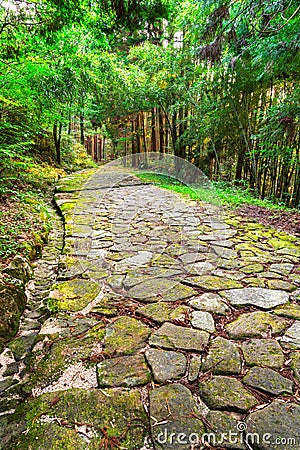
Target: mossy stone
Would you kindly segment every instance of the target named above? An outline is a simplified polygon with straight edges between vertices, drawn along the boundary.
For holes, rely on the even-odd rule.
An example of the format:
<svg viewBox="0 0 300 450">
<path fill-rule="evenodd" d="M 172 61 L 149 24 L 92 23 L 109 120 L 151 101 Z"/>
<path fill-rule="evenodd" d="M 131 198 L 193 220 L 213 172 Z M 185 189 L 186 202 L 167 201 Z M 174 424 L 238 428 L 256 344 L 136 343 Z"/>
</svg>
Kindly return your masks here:
<svg viewBox="0 0 300 450">
<path fill-rule="evenodd" d="M 244 413 L 254 406 L 258 403 L 255 397 L 247 391 L 239 380 L 224 376 L 215 376 L 210 380 L 199 384 L 199 392 L 202 399 L 210 409 L 233 411 Z"/>
<path fill-rule="evenodd" d="M 205 275 L 197 277 L 189 277 L 184 280 L 187 283 L 193 286 L 199 287 L 209 291 L 209 290 L 220 291 L 218 290 L 228 289 L 241 288 L 242 284 L 237 281 L 228 278 L 211 275 Z"/>
<path fill-rule="evenodd" d="M 115 438 L 115 443 L 130 450 L 135 450 L 142 447 L 147 429 L 147 420 L 140 397 L 139 392 L 134 390 L 127 391 L 108 389 L 104 393 L 94 389 L 87 391 L 79 389 L 73 389 L 68 391 L 62 391 L 43 395 L 19 406 L 16 411 L 9 419 L 2 442 L 4 448 L 8 450 L 47 449 L 62 449 L 69 450 L 90 448 L 95 450 L 103 447 L 105 442 L 110 445 L 109 440 L 104 439 L 104 430 L 107 437 Z M 92 432 L 85 435 L 78 432 L 75 423 L 87 424 L 84 430 Z M 60 418 L 60 424 L 55 418 Z"/>
<path fill-rule="evenodd" d="M 258 389 L 273 395 L 293 394 L 293 382 L 290 380 L 284 377 L 277 372 L 271 369 L 267 368 L 258 367 L 254 367 L 249 370 L 247 374 L 243 377 L 242 382 L 248 386 Z"/>
<path fill-rule="evenodd" d="M 221 337 L 217 337 L 210 342 L 209 349 L 207 356 L 202 361 L 201 371 L 206 372 L 211 370 L 213 374 L 218 375 L 222 375 L 239 374 L 241 371 L 241 365 L 242 363 L 240 354 L 237 346 L 233 343 L 228 340 Z"/>
<path fill-rule="evenodd" d="M 27 299 L 25 293 L 19 288 L 15 286 L 0 282 L 0 296 L 1 300 L 0 305 L 0 339 L 2 338 L 4 344 L 4 341 L 12 337 L 17 333 L 19 325 L 19 321 L 22 313 L 25 307 Z"/>
<path fill-rule="evenodd" d="M 217 445 L 221 443 L 222 447 L 226 449 L 235 450 L 245 450 L 244 437 L 242 432 L 238 432 L 239 430 L 238 425 L 242 420 L 242 416 L 236 413 L 225 412 L 221 411 L 209 411 L 206 417 L 208 422 L 214 431 L 212 434 L 208 433 L 207 442 L 212 445 Z"/>
<path fill-rule="evenodd" d="M 80 311 L 96 298 L 100 292 L 101 288 L 99 284 L 95 282 L 87 280 L 77 279 L 71 280 L 59 283 L 53 286 L 53 290 L 50 294 L 48 303 L 50 310 Z"/>
<path fill-rule="evenodd" d="M 272 279 L 267 281 L 268 287 L 271 289 L 284 290 L 282 291 L 292 292 L 297 289 L 297 286 L 283 280 Z"/>
<path fill-rule="evenodd" d="M 144 347 L 151 331 L 147 326 L 138 320 L 127 316 L 120 317 L 107 327 L 104 342 L 104 355 L 117 356 L 130 355 Z"/>
<path fill-rule="evenodd" d="M 278 306 L 274 311 L 277 315 L 293 319 L 298 320 L 300 320 L 300 305 L 295 303 L 287 303 L 284 305 Z"/>
<path fill-rule="evenodd" d="M 181 384 L 169 384 L 150 391 L 150 406 L 151 432 L 154 443 L 156 449 L 171 450 L 187 450 L 191 448 L 191 441 L 192 437 L 201 437 L 206 430 L 200 418 L 201 414 L 196 402 L 193 397 L 191 391 Z"/>
<path fill-rule="evenodd" d="M 154 321 L 158 323 L 162 323 L 166 322 L 170 319 L 170 315 L 172 310 L 169 304 L 165 302 L 156 302 L 137 308 L 136 313 L 148 318 L 149 319 Z"/>
<path fill-rule="evenodd" d="M 179 349 L 202 352 L 205 347 L 208 343 L 209 337 L 209 333 L 201 330 L 195 330 L 184 327 L 179 326 L 166 322 L 157 330 L 153 332 L 149 340 L 150 345 L 168 349 Z"/>
<path fill-rule="evenodd" d="M 184 285 L 177 281 L 168 279 L 160 278 L 153 279 L 147 280 L 135 286 L 129 290 L 129 296 L 133 298 L 146 302 L 156 302 L 160 300 L 168 302 L 173 302 L 191 297 L 198 293 L 190 287 Z"/>
<path fill-rule="evenodd" d="M 226 329 L 232 339 L 239 339 L 261 337 L 266 337 L 268 330 L 271 330 L 272 334 L 275 335 L 280 333 L 287 328 L 289 322 L 285 319 L 271 314 L 266 312 L 254 311 L 256 312 L 247 313 L 243 314 L 233 321 L 226 325 Z"/>
<path fill-rule="evenodd" d="M 259 273 L 264 271 L 264 267 L 262 264 L 256 263 L 258 264 L 251 264 L 243 267 L 239 270 L 246 274 L 250 274 Z"/>
<path fill-rule="evenodd" d="M 151 378 L 151 374 L 145 360 L 144 356 L 139 354 L 132 356 L 123 356 L 106 360 L 105 360 L 97 365 L 97 375 L 99 387 L 118 387 L 122 386 L 127 387 L 132 387 L 147 384 Z"/>
<path fill-rule="evenodd" d="M 277 341 L 272 339 L 253 339 L 242 343 L 242 350 L 247 366 L 264 366 L 276 369 L 279 369 L 283 367 L 285 358 L 281 347 Z"/>
</svg>

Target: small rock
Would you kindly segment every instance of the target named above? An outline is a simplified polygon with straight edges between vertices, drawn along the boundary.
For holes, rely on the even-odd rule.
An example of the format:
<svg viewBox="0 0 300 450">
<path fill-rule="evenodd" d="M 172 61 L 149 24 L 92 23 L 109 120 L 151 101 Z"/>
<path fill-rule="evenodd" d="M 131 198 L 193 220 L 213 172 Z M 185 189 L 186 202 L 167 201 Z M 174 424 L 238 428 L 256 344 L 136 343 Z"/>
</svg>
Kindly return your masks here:
<svg viewBox="0 0 300 450">
<path fill-rule="evenodd" d="M 276 395 L 289 394 L 293 395 L 293 382 L 290 380 L 284 377 L 277 372 L 271 369 L 267 368 L 257 367 L 252 367 L 246 375 L 242 380 L 244 384 L 264 391 L 270 394 Z"/>
<path fill-rule="evenodd" d="M 15 278 L 22 281 L 23 284 L 25 284 L 32 278 L 33 274 L 33 270 L 28 260 L 22 256 L 20 255 L 16 255 L 10 263 L 2 272 L 6 273 Z"/>
<path fill-rule="evenodd" d="M 154 380 L 160 383 L 166 382 L 168 380 L 173 380 L 178 379 L 184 375 L 186 370 L 187 365 L 187 361 L 185 356 L 181 353 L 172 351 L 166 351 L 154 349 L 147 350 L 145 355 L 148 362 L 151 368 L 154 378 Z"/>
<path fill-rule="evenodd" d="M 156 346 L 169 349 L 180 349 L 192 351 L 203 351 L 204 347 L 208 344 L 209 336 L 207 332 L 198 330 L 194 330 L 184 327 L 174 325 L 170 323 L 164 323 L 159 329 L 153 332 L 149 340 L 150 345 Z"/>
<path fill-rule="evenodd" d="M 201 366 L 202 359 L 200 355 L 193 355 L 191 358 L 189 366 L 188 377 L 189 382 L 193 383 L 195 381 L 198 379 L 199 374 Z"/>
<path fill-rule="evenodd" d="M 241 357 L 237 346 L 228 340 L 221 337 L 217 337 L 210 342 L 209 351 L 207 356 L 203 360 L 201 370 L 204 372 L 211 370 L 213 374 L 218 375 L 222 375 L 239 374 L 241 371 Z"/>
<path fill-rule="evenodd" d="M 300 349 L 300 322 L 295 322 L 291 327 L 287 329 L 284 335 L 281 339 L 281 341 L 284 346 L 288 348 L 295 349 Z"/>
<path fill-rule="evenodd" d="M 218 294 L 212 293 L 205 293 L 200 296 L 191 300 L 190 299 L 189 305 L 198 310 L 206 311 L 210 313 L 216 314 L 225 315 L 226 313 L 229 309 L 228 305 L 226 304 Z"/>
<path fill-rule="evenodd" d="M 257 399 L 245 389 L 241 382 L 233 378 L 222 376 L 215 376 L 210 380 L 199 384 L 199 390 L 201 397 L 209 408 L 212 409 L 234 411 L 244 413 L 257 404 Z"/>
<path fill-rule="evenodd" d="M 193 310 L 192 315 L 191 323 L 193 327 L 206 331 L 210 333 L 214 333 L 215 331 L 215 325 L 214 320 L 211 314 L 207 312 L 201 311 L 194 311 Z"/>
<path fill-rule="evenodd" d="M 226 324 L 226 329 L 228 332 L 230 337 L 234 339 L 239 339 L 257 337 L 267 337 L 268 332 L 271 331 L 273 335 L 279 334 L 281 332 L 287 327 L 289 322 L 285 319 L 279 317 L 266 312 L 255 311 L 257 312 L 247 313 L 243 314 L 235 320 L 227 325 Z"/>
<path fill-rule="evenodd" d="M 151 378 L 151 374 L 148 368 L 143 355 L 135 355 L 133 356 L 127 356 L 114 358 L 105 360 L 97 365 L 97 375 L 99 387 L 120 387 L 118 386 L 132 387 L 147 384 Z"/>
<path fill-rule="evenodd" d="M 239 306 L 250 305 L 259 307 L 263 309 L 270 309 L 282 304 L 288 302 L 289 298 L 288 294 L 280 290 L 265 289 L 263 288 L 249 288 L 226 290 L 221 292 L 221 295 L 228 299 L 231 304 L 235 306 Z"/>
<path fill-rule="evenodd" d="M 299 450 L 299 434 L 300 412 L 300 406 L 294 403 L 283 403 L 275 401 L 264 408 L 250 413 L 246 421 L 248 433 L 255 433 L 264 439 L 259 439 L 259 443 L 255 444 L 255 449 L 260 450 L 282 450 L 285 448 L 289 450 Z"/>
<path fill-rule="evenodd" d="M 284 354 L 280 345 L 276 340 L 268 339 L 253 339 L 242 343 L 242 351 L 247 365 L 252 366 L 265 366 L 273 368 L 278 369 L 282 368 L 285 359 Z"/>
</svg>

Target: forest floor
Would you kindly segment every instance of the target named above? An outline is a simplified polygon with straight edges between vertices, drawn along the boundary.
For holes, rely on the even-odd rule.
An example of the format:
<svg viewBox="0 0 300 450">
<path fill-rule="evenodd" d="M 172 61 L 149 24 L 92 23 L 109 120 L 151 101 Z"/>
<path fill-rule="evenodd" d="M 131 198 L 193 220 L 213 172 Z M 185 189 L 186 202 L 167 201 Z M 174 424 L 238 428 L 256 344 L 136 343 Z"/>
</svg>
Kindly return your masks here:
<svg viewBox="0 0 300 450">
<path fill-rule="evenodd" d="M 11 341 L 1 356 L 0 387 L 3 394 L 1 432 L 3 450 L 72 448 L 81 449 L 158 449 L 225 448 L 252 449 L 253 432 L 256 437 L 255 448 L 261 450 L 299 449 L 300 390 L 300 249 L 297 237 L 215 205 L 191 199 L 142 181 L 125 171 L 104 172 L 100 169 L 80 173 L 63 179 L 57 188 L 55 199 L 64 220 L 65 234 L 58 272 L 47 287 L 47 272 L 57 254 L 57 243 L 44 254 L 30 286 L 32 297 L 17 337 Z M 45 308 L 35 309 L 34 299 L 42 295 L 52 314 L 45 318 Z"/>
</svg>

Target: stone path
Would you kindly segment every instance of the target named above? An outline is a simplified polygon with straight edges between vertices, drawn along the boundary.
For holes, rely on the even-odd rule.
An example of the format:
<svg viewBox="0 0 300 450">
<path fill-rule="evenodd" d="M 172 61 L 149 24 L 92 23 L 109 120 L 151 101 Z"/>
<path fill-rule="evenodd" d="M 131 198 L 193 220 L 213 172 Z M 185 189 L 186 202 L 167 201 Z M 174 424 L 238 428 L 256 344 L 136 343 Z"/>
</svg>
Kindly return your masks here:
<svg viewBox="0 0 300 450">
<path fill-rule="evenodd" d="M 296 238 L 222 211 L 215 206 L 184 200 L 176 194 L 147 184 L 123 172 L 104 173 L 100 170 L 92 176 L 86 172 L 64 179 L 58 189 L 56 200 L 65 221 L 65 245 L 60 259 L 58 277 L 47 300 L 51 313 L 34 337 L 32 353 L 24 359 L 22 378 L 14 395 L 28 396 L 24 403 L 14 402 L 6 414 L 1 448 L 8 449 L 194 449 L 198 448 L 233 449 L 300 449 L 300 289 L 299 248 Z M 21 357 L 19 347 L 11 345 L 10 376 L 13 380 L 13 363 Z"/>
</svg>

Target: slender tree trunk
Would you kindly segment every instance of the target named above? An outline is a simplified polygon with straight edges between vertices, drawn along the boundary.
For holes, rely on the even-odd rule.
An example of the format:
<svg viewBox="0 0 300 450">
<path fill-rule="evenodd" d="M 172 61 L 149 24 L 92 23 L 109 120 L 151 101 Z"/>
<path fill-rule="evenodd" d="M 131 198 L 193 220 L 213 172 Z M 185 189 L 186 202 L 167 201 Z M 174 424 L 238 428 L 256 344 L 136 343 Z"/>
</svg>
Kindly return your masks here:
<svg viewBox="0 0 300 450">
<path fill-rule="evenodd" d="M 56 121 L 53 126 L 53 136 L 56 153 L 56 159 L 58 164 L 60 165 L 61 163 L 61 144 L 62 128 L 62 124 L 63 123 L 59 122 L 59 126 Z"/>
<path fill-rule="evenodd" d="M 80 118 L 80 142 L 83 146 L 84 144 L 85 139 L 84 136 L 84 117 L 81 113 Z"/>
</svg>

